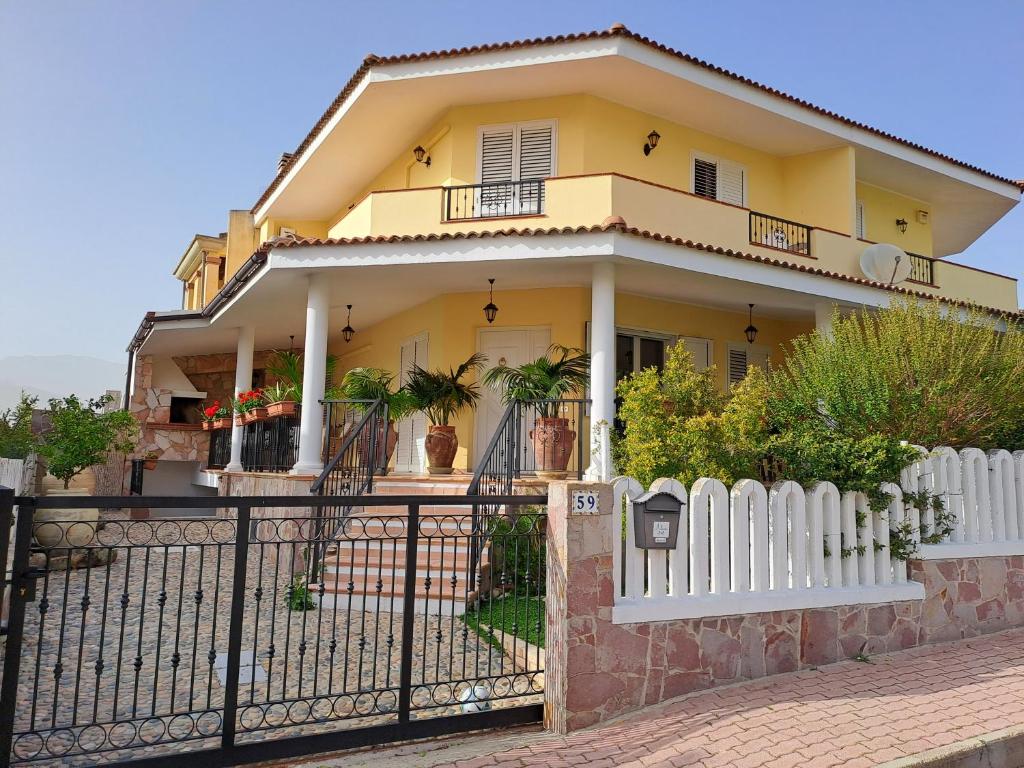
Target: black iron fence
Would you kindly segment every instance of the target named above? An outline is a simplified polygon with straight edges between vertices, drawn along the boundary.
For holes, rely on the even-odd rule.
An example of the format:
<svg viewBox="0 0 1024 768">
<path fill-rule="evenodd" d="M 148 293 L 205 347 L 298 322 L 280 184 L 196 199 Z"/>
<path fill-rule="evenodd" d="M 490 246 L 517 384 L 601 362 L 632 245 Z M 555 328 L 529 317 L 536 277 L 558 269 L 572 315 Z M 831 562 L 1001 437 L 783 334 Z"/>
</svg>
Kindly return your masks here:
<svg viewBox="0 0 1024 768">
<path fill-rule="evenodd" d="M 388 497 L 15 497 L 0 491 L 0 559 L 6 561 L 14 502 L 19 506 L 14 538 L 8 629 L 0 701 L 0 759 L 16 763 L 105 764 L 117 761 L 163 766 L 224 765 L 540 720 L 543 675 L 545 496 L 494 498 L 517 513 L 474 523 L 466 496 Z M 227 509 L 224 517 L 142 520 L 109 513 L 98 527 L 96 509 L 129 507 Z M 355 506 L 363 510 L 320 548 L 317 511 L 331 505 Z M 469 558 L 472 542 L 481 543 L 480 558 Z"/>
<path fill-rule="evenodd" d="M 294 416 L 281 416 L 248 423 L 243 426 L 242 437 L 241 460 L 243 470 L 258 472 L 288 472 L 298 459 L 300 416 L 298 409 Z"/>
<path fill-rule="evenodd" d="M 488 183 L 447 187 L 443 188 L 443 212 L 445 221 L 453 221 L 469 219 L 531 215 L 540 215 L 544 209 L 544 181 L 539 179 L 521 181 Z"/>
<path fill-rule="evenodd" d="M 811 256 L 811 226 L 768 215 L 761 213 L 750 211 L 749 216 L 749 233 L 750 243 Z"/>
<path fill-rule="evenodd" d="M 933 259 L 917 254 L 908 252 L 911 266 L 910 280 L 928 285 L 935 285 L 934 280 Z"/>
</svg>

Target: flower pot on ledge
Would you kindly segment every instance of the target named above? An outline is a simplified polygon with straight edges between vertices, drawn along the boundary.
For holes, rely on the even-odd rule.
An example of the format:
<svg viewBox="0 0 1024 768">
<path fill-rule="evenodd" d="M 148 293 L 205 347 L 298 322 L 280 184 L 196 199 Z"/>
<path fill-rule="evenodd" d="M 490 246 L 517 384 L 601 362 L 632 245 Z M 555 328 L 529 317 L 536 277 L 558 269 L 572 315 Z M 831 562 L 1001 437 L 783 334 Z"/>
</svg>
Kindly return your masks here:
<svg viewBox="0 0 1024 768">
<path fill-rule="evenodd" d="M 264 407 L 259 407 L 246 412 L 243 415 L 245 424 L 247 424 L 265 420 L 269 417 L 268 408 Z"/>
<path fill-rule="evenodd" d="M 205 421 L 205 419 L 202 423 L 202 429 L 205 431 L 210 431 L 214 429 L 214 420 Z"/>
<path fill-rule="evenodd" d="M 227 429 L 231 428 L 232 424 L 232 419 L 229 417 L 224 417 L 213 420 L 213 424 L 212 429 Z"/>
<path fill-rule="evenodd" d="M 244 426 L 245 422 L 245 414 L 240 414 L 234 417 L 234 425 L 239 426 Z"/>
<path fill-rule="evenodd" d="M 266 410 L 269 417 L 293 416 L 297 413 L 298 403 L 294 401 L 278 401 L 267 405 Z"/>
</svg>

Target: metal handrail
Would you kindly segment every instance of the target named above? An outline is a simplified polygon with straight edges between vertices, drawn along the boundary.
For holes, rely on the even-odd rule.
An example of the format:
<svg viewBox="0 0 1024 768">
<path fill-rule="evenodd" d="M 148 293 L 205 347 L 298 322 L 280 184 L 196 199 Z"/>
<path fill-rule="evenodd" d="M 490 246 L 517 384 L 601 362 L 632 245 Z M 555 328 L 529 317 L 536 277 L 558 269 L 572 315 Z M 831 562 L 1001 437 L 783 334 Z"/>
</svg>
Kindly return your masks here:
<svg viewBox="0 0 1024 768">
<path fill-rule="evenodd" d="M 372 401 L 349 401 L 323 401 L 325 405 L 329 402 L 358 403 L 372 403 L 354 429 L 343 441 L 338 450 L 311 486 L 310 493 L 322 494 L 325 482 L 344 456 L 361 434 L 365 426 L 375 414 L 377 408 L 384 401 L 380 400 Z M 375 453 L 372 453 L 370 461 L 372 466 L 376 457 Z M 375 435 L 371 436 L 375 439 Z"/>
<path fill-rule="evenodd" d="M 491 458 L 495 453 L 498 444 L 510 421 L 517 421 L 518 405 L 517 400 L 508 404 L 500 422 L 485 450 L 482 459 L 474 471 L 474 476 L 466 492 L 470 496 L 480 495 L 479 491 L 483 476 Z"/>
</svg>

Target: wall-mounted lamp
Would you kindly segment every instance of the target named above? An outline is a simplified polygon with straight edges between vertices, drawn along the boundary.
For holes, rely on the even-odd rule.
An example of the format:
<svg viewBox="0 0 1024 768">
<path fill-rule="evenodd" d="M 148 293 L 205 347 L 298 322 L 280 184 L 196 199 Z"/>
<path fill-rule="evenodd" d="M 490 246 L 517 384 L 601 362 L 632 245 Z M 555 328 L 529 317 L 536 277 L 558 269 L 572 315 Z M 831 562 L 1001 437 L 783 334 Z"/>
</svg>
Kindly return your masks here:
<svg viewBox="0 0 1024 768">
<path fill-rule="evenodd" d="M 493 323 L 494 320 L 498 311 L 498 307 L 493 303 L 493 286 L 495 279 L 490 277 L 488 281 L 490 285 L 490 295 L 489 302 L 483 309 L 484 314 L 486 319 L 489 324 Z"/>
<path fill-rule="evenodd" d="M 899 218 L 896 221 L 896 226 L 902 235 L 907 231 L 908 225 L 907 219 Z"/>
<path fill-rule="evenodd" d="M 753 344 L 757 338 L 758 330 L 752 323 L 752 311 L 755 304 L 749 304 L 749 323 L 744 332 L 746 338 L 749 344 Z"/>
<path fill-rule="evenodd" d="M 660 139 L 660 135 L 656 130 L 652 130 L 647 137 L 647 141 L 644 145 L 643 149 L 645 156 L 649 155 L 657 146 Z"/>
<path fill-rule="evenodd" d="M 416 146 L 413 151 L 415 162 L 422 163 L 429 168 L 431 164 L 431 158 L 424 148 L 420 145 Z"/>
<path fill-rule="evenodd" d="M 346 326 L 342 330 L 342 335 L 346 343 L 350 342 L 356 332 L 351 325 L 351 311 L 353 305 L 349 304 L 347 308 L 348 313 Z"/>
</svg>

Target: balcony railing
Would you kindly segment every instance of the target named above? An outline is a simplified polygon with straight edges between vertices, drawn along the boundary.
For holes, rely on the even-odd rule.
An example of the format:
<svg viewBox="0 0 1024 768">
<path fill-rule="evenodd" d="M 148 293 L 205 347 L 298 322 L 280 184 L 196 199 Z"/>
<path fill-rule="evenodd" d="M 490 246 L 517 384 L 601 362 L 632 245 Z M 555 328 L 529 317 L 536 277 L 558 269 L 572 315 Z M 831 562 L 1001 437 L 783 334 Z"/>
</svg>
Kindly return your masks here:
<svg viewBox="0 0 1024 768">
<path fill-rule="evenodd" d="M 245 424 L 242 429 L 241 463 L 243 471 L 260 472 L 288 472 L 294 465 L 298 456 L 300 415 L 297 411 L 294 416 L 275 417 Z M 211 469 L 223 469 L 231 462 L 232 428 L 211 431 L 210 444 L 207 467 Z"/>
<path fill-rule="evenodd" d="M 509 182 L 501 182 L 445 187 L 443 202 L 444 221 L 453 221 L 501 217 L 536 215 L 543 213 L 544 205 L 544 181 L 538 179 Z"/>
<path fill-rule="evenodd" d="M 222 469 L 230 462 L 231 448 L 231 440 L 232 430 L 228 428 L 214 430 L 210 432 L 210 438 L 209 453 L 207 465 L 208 469 Z"/>
<path fill-rule="evenodd" d="M 749 238 L 751 244 L 759 245 L 811 256 L 811 227 L 807 225 L 756 212 L 750 210 L 749 217 Z"/>
<path fill-rule="evenodd" d="M 911 271 L 909 280 L 928 285 L 935 285 L 933 267 L 934 259 L 914 253 L 908 253 L 911 265 Z"/>
</svg>

